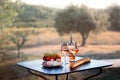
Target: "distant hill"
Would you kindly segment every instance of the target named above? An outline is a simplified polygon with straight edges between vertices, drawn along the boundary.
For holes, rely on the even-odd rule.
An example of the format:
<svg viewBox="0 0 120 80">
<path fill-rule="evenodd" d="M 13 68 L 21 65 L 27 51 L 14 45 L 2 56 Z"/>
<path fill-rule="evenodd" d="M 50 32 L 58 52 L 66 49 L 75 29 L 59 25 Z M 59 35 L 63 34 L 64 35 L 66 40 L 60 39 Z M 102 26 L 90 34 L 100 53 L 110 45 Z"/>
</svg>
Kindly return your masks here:
<svg viewBox="0 0 120 80">
<path fill-rule="evenodd" d="M 32 5 L 24 4 L 24 3 L 20 5 L 21 9 L 23 9 L 22 13 L 19 13 L 19 15 L 16 19 L 15 24 L 14 22 L 14 26 L 19 27 L 52 27 L 54 24 L 54 19 L 56 15 L 56 14 L 60 9 L 53 8 L 43 7 L 45 6 Z"/>
</svg>

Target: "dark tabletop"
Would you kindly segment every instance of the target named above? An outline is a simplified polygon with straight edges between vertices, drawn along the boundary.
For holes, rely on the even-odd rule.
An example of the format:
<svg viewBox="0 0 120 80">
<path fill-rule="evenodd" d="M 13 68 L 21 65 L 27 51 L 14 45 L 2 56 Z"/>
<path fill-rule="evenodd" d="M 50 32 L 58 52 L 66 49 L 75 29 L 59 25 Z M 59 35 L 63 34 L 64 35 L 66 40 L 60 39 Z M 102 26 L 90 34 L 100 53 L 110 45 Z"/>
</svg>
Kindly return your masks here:
<svg viewBox="0 0 120 80">
<path fill-rule="evenodd" d="M 43 67 L 42 64 L 43 60 L 41 59 L 39 60 L 34 60 L 30 61 L 18 62 L 17 65 L 23 67 L 27 69 L 36 71 L 44 74 L 53 75 L 57 75 L 69 73 L 76 72 L 84 71 L 87 70 L 99 68 L 107 67 L 112 65 L 113 64 L 108 62 L 97 60 L 91 60 L 91 62 L 89 63 L 84 64 L 76 68 L 71 70 L 69 67 L 69 64 L 64 65 L 63 63 L 63 65 L 59 67 L 55 67 L 51 68 Z M 77 59 L 80 59 L 80 57 L 77 57 Z"/>
</svg>

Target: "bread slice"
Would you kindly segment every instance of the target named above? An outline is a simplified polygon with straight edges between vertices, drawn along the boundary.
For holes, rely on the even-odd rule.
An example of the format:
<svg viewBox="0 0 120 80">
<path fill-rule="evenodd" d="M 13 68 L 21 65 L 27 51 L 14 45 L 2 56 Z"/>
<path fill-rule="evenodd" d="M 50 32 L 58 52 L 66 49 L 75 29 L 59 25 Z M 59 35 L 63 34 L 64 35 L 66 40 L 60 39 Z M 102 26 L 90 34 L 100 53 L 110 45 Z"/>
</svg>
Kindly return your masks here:
<svg viewBox="0 0 120 80">
<path fill-rule="evenodd" d="M 74 62 L 71 62 L 70 67 L 72 69 L 77 67 L 83 64 L 90 62 L 91 59 L 89 58 L 82 58 L 84 59 L 80 59 Z"/>
</svg>

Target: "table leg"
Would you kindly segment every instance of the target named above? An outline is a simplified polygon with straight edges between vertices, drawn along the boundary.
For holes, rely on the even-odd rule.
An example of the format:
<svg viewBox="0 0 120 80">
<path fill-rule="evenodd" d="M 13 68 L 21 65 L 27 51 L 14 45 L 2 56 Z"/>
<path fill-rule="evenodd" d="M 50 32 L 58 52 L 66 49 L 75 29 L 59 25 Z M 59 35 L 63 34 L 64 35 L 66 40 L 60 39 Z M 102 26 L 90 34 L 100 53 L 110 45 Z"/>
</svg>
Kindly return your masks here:
<svg viewBox="0 0 120 80">
<path fill-rule="evenodd" d="M 55 75 L 55 80 L 58 80 L 58 75 Z M 66 80 L 68 80 L 68 74 L 66 74 Z"/>
<path fill-rule="evenodd" d="M 97 76 L 102 73 L 102 68 L 100 68 L 98 73 L 95 74 L 84 79 L 84 80 L 88 80 L 89 79 Z"/>
<path fill-rule="evenodd" d="M 66 74 L 66 80 L 68 80 L 68 74 Z"/>
<path fill-rule="evenodd" d="M 58 80 L 58 75 L 55 75 L 55 80 Z"/>
</svg>

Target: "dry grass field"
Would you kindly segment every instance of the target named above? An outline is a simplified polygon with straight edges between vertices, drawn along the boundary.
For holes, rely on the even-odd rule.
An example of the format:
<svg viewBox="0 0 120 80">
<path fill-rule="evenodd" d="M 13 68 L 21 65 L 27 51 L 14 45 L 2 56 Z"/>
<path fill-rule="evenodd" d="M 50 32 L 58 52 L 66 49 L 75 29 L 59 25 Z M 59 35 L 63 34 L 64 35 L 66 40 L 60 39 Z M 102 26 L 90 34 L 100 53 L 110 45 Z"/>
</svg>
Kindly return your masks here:
<svg viewBox="0 0 120 80">
<path fill-rule="evenodd" d="M 53 29 L 45 30 L 47 29 L 43 30 L 37 35 L 31 35 L 29 36 L 29 40 L 22 49 L 21 51 L 24 52 L 20 55 L 22 56 L 18 59 L 16 56 L 16 50 L 13 50 L 7 54 L 4 58 L 4 61 L 0 61 L 0 80 L 25 80 L 22 78 L 31 77 L 27 80 L 43 80 L 43 79 L 33 76 L 27 73 L 24 74 L 26 75 L 23 75 L 25 71 L 24 69 L 17 66 L 16 67 L 16 62 L 21 61 L 37 59 L 42 58 L 42 53 L 52 51 L 61 53 L 60 52 L 60 47 L 61 43 L 66 42 L 68 42 L 69 38 L 69 34 L 68 36 L 67 34 L 61 37 L 56 31 L 57 30 Z M 86 45 L 82 47 L 79 47 L 80 51 L 78 55 L 79 56 L 86 56 L 90 57 L 94 59 L 120 59 L 120 36 L 119 38 L 120 32 L 116 32 L 106 31 L 108 32 L 104 32 L 97 34 L 95 34 L 91 33 L 88 38 L 87 40 L 87 44 Z M 120 80 L 120 75 L 119 77 L 120 72 L 120 68 L 118 67 L 116 68 L 107 68 L 103 70 L 103 74 L 95 78 L 91 79 L 92 80 Z M 86 75 L 86 73 L 78 74 L 77 76 L 75 73 L 70 75 L 70 79 L 68 80 L 80 80 L 81 77 L 81 80 L 84 79 L 84 75 Z M 80 46 L 81 41 L 81 37 L 79 33 L 73 33 L 73 40 L 77 42 L 79 46 Z M 63 80 L 64 79 L 64 75 L 61 75 L 59 79 L 59 80 Z M 54 77 L 48 76 L 47 76 L 49 79 L 50 80 Z M 112 79 L 111 77 L 112 75 Z"/>
<path fill-rule="evenodd" d="M 120 32 L 116 32 L 106 31 L 108 32 L 103 32 L 95 34 L 93 33 L 90 34 L 86 42 L 86 45 L 82 47 L 79 47 L 80 50 L 80 55 L 91 54 L 95 53 L 100 54 L 112 53 L 119 52 L 120 50 L 120 36 L 119 38 Z M 58 52 L 60 51 L 60 47 L 61 43 L 68 42 L 69 40 L 69 35 L 66 34 L 62 36 L 58 36 L 60 35 L 55 31 L 57 30 L 54 29 L 50 30 L 46 31 L 46 30 L 39 34 L 35 36 L 36 35 L 32 35 L 28 38 L 30 38 L 28 42 L 26 43 L 26 47 L 25 47 L 21 50 L 25 53 L 32 54 L 32 53 L 36 55 L 37 54 L 42 53 L 46 51 L 58 51 Z M 77 42 L 78 44 L 78 46 L 80 46 L 81 42 L 81 35 L 78 33 L 73 33 L 73 40 Z"/>
<path fill-rule="evenodd" d="M 32 45 L 39 44 L 57 44 L 55 43 L 59 44 L 57 43 L 67 42 L 69 39 L 69 33 L 68 35 L 66 34 L 62 36 L 59 36 L 59 35 L 56 31 L 55 29 L 50 29 L 52 30 L 48 29 L 49 30 L 46 30 L 43 31 L 39 34 L 35 36 L 34 35 L 32 36 L 31 34 L 29 42 L 27 43 L 31 44 L 32 41 Z M 120 32 L 105 31 L 107 32 L 95 33 L 90 33 L 90 34 L 86 42 L 87 44 L 98 45 L 98 44 L 101 45 L 109 45 L 110 43 L 110 45 L 114 44 L 112 45 L 118 44 L 116 45 L 120 44 L 120 36 L 119 38 Z M 81 35 L 78 33 L 73 33 L 73 40 L 80 44 L 81 42 Z"/>
</svg>

